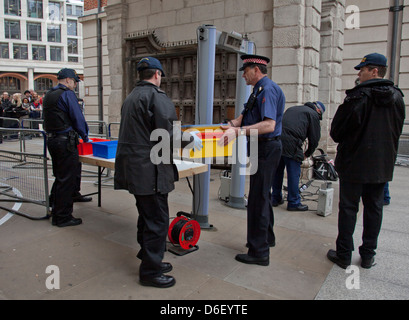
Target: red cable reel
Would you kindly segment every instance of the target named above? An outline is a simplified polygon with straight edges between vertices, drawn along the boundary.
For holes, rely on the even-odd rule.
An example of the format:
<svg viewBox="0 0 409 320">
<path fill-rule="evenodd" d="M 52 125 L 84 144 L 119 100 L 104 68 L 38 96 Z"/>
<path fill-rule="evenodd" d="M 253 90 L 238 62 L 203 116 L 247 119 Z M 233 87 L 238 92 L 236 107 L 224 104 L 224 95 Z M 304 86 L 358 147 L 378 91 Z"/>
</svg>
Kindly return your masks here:
<svg viewBox="0 0 409 320">
<path fill-rule="evenodd" d="M 190 219 L 189 220 L 190 214 L 182 212 L 178 212 L 176 217 L 172 222 L 169 227 L 168 233 L 168 237 L 171 243 L 175 245 L 180 245 L 180 247 L 186 250 L 193 249 L 191 248 L 195 247 L 199 239 L 201 230 L 199 224 L 196 220 Z"/>
</svg>

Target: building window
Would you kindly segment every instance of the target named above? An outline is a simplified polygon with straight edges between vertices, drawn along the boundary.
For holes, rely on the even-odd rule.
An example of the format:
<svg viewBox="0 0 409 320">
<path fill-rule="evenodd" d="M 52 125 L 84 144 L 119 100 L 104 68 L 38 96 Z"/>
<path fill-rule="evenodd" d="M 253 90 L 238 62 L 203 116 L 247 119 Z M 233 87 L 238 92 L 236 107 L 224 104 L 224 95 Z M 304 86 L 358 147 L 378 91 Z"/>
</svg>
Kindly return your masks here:
<svg viewBox="0 0 409 320">
<path fill-rule="evenodd" d="M 70 4 L 66 4 L 66 10 L 67 16 L 73 16 L 73 11 L 72 13 L 73 8 L 71 7 L 74 7 Z"/>
<path fill-rule="evenodd" d="M 5 28 L 5 38 L 8 39 L 20 39 L 20 23 L 19 21 L 15 21 L 5 20 L 4 24 Z"/>
<path fill-rule="evenodd" d="M 8 43 L 0 43 L 0 58 L 7 59 L 9 59 L 9 47 Z"/>
<path fill-rule="evenodd" d="M 42 40 L 41 33 L 41 23 L 39 23 L 27 22 L 27 40 L 40 41 Z"/>
<path fill-rule="evenodd" d="M 51 42 L 61 42 L 61 30 L 60 25 L 48 25 L 47 28 L 47 33 L 48 41 Z"/>
<path fill-rule="evenodd" d="M 20 80 L 16 78 L 12 77 L 1 77 L 0 80 L 0 91 L 2 92 L 7 91 L 11 95 L 16 92 L 20 92 L 21 88 L 20 84 Z"/>
<path fill-rule="evenodd" d="M 80 6 L 73 5 L 69 4 L 67 4 L 66 7 L 67 12 L 67 16 L 72 16 L 77 17 L 82 16 L 83 12 L 83 8 Z"/>
<path fill-rule="evenodd" d="M 46 48 L 47 47 L 43 46 L 32 45 L 32 59 L 35 60 L 46 60 Z"/>
<path fill-rule="evenodd" d="M 21 5 L 20 0 L 4 0 L 4 14 L 8 15 L 21 16 Z"/>
<path fill-rule="evenodd" d="M 62 9 L 61 3 L 57 2 L 51 2 L 50 0 L 49 5 L 49 19 L 51 20 L 58 21 L 62 21 L 63 14 L 62 13 Z"/>
<path fill-rule="evenodd" d="M 45 78 L 39 78 L 34 81 L 34 89 L 40 96 L 44 93 L 46 92 L 53 87 L 53 82 L 51 79 Z"/>
<path fill-rule="evenodd" d="M 50 60 L 53 61 L 62 61 L 62 48 L 60 47 L 50 47 Z"/>
<path fill-rule="evenodd" d="M 28 59 L 28 46 L 24 44 L 13 44 L 13 58 L 16 59 L 24 59 L 24 60 Z"/>
<path fill-rule="evenodd" d="M 78 57 L 70 56 L 68 56 L 68 62 L 78 62 L 79 61 Z"/>
<path fill-rule="evenodd" d="M 43 17 L 43 5 L 42 0 L 27 0 L 27 13 L 28 17 L 33 18 L 38 18 L 42 19 Z"/>
<path fill-rule="evenodd" d="M 67 43 L 68 53 L 71 54 L 78 54 L 78 41 L 75 39 L 67 39 Z"/>
<path fill-rule="evenodd" d="M 67 23 L 67 35 L 72 36 L 77 36 L 77 21 L 73 20 L 68 20 Z"/>
<path fill-rule="evenodd" d="M 83 15 L 83 7 L 79 6 L 74 6 L 75 8 L 75 16 L 76 16 L 78 17 Z"/>
</svg>

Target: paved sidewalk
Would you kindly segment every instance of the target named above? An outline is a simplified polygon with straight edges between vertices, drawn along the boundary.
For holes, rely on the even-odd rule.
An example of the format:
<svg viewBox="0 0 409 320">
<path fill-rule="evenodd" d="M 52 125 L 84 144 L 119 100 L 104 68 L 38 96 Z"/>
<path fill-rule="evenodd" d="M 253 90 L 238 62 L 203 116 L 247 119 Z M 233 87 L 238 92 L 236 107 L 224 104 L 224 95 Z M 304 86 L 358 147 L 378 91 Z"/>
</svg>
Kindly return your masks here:
<svg viewBox="0 0 409 320">
<path fill-rule="evenodd" d="M 334 183 L 335 193 L 333 213 L 326 217 L 318 216 L 315 211 L 317 203 L 313 201 L 304 202 L 313 210 L 306 212 L 288 212 L 285 205 L 274 208 L 277 244 L 270 252 L 270 265 L 266 267 L 241 264 L 234 259 L 236 253 L 246 253 L 246 211 L 228 207 L 216 197 L 220 186 L 219 170 L 212 170 L 209 209 L 209 222 L 215 226 L 214 231 L 202 231 L 198 251 L 180 257 L 169 252 L 165 253 L 165 261 L 171 262 L 174 268 L 170 274 L 176 278 L 176 285 L 168 289 L 159 289 L 141 286 L 138 281 L 139 260 L 135 256 L 139 249 L 136 239 L 137 212 L 133 196 L 123 191 L 114 191 L 112 187 L 103 187 L 102 207 L 98 209 L 96 195 L 91 203 L 75 203 L 74 216 L 83 218 L 84 224 L 75 227 L 61 228 L 51 226 L 50 221 L 32 221 L 16 215 L 0 225 L 0 299 L 102 299 L 215 300 L 328 299 L 409 299 L 409 276 L 407 270 L 409 259 L 409 196 L 409 167 L 399 167 L 395 168 L 395 179 L 390 185 L 392 203 L 384 209 L 384 222 L 376 258 L 377 265 L 369 270 L 359 268 L 359 289 L 347 289 L 348 277 L 358 274 L 347 273 L 326 258 L 327 251 L 335 246 L 337 227 L 338 182 Z M 192 195 L 185 179 L 176 183 L 176 190 L 169 195 L 170 210 L 173 218 L 178 211 L 191 211 Z M 59 289 L 47 290 L 47 282 L 54 273 L 53 269 L 47 271 L 48 266 L 57 266 L 60 273 Z M 96 192 L 95 178 L 83 177 L 82 193 Z M 38 206 L 22 204 L 24 211 L 33 213 L 43 211 Z M 362 219 L 360 219 L 355 234 L 356 249 L 360 244 Z M 315 192 L 321 183 L 315 183 L 307 191 Z M 355 252 L 353 263 L 359 266 L 359 258 Z M 7 213 L 0 211 L 0 219 Z"/>
</svg>

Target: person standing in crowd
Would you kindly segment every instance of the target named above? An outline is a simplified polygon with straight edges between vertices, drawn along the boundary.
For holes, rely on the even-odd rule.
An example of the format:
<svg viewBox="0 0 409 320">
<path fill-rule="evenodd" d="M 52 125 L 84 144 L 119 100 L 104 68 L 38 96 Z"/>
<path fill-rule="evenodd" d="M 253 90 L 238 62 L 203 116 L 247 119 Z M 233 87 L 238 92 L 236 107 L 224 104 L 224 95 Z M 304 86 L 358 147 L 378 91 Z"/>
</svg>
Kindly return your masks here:
<svg viewBox="0 0 409 320">
<path fill-rule="evenodd" d="M 38 96 L 39 95 L 35 92 L 33 92 L 32 97 L 32 102 L 30 108 L 30 118 L 34 120 L 38 120 L 41 118 L 42 104 L 42 98 Z M 32 126 L 33 129 L 38 129 L 39 127 L 39 123 L 35 121 L 33 121 Z"/>
<path fill-rule="evenodd" d="M 23 95 L 22 100 L 23 98 L 27 98 L 29 103 L 33 102 L 32 101 L 32 95 L 30 91 L 31 90 L 25 90 L 24 93 L 24 97 Z"/>
<path fill-rule="evenodd" d="M 359 248 L 359 253 L 361 257 L 361 267 L 370 269 L 374 264 L 378 238 L 382 224 L 384 191 L 385 183 L 392 180 L 397 153 L 399 138 L 402 132 L 405 116 L 405 106 L 402 92 L 392 81 L 384 79 L 387 69 L 387 58 L 379 53 L 373 53 L 365 56 L 354 69 L 358 70 L 359 84 L 352 89 L 346 91 L 346 97 L 343 104 L 339 106 L 331 125 L 330 135 L 334 141 L 338 143 L 335 165 L 340 181 L 340 192 L 338 224 L 338 236 L 336 242 L 336 250 L 330 249 L 327 254 L 328 259 L 344 269 L 350 265 L 352 253 L 354 249 L 353 236 L 359 209 L 359 204 L 361 197 L 363 204 L 363 229 L 362 244 Z"/>
<path fill-rule="evenodd" d="M 78 100 L 74 91 L 80 79 L 74 69 L 63 68 L 58 72 L 57 77 L 59 81 L 58 85 L 52 88 L 45 96 L 43 102 L 44 126 L 47 133 L 48 141 L 48 147 L 52 160 L 53 172 L 55 179 L 50 196 L 50 203 L 52 207 L 52 224 L 59 227 L 74 226 L 82 223 L 82 219 L 73 217 L 73 201 L 90 201 L 88 197 L 82 197 L 78 192 L 78 177 L 81 173 L 81 163 L 79 162 L 77 146 L 79 142 L 78 136 L 81 136 L 84 142 L 89 141 L 88 136 L 88 126 L 82 113 L 79 107 Z"/>
<path fill-rule="evenodd" d="M 219 141 L 219 145 L 225 145 L 240 134 L 250 135 L 250 129 L 258 129 L 258 163 L 257 172 L 250 176 L 250 186 L 247 210 L 247 238 L 248 254 L 237 254 L 235 259 L 240 262 L 248 264 L 269 265 L 269 247 L 275 246 L 275 235 L 273 230 L 274 222 L 274 216 L 271 204 L 271 185 L 281 157 L 282 147 L 280 138 L 282 129 L 282 121 L 285 105 L 285 96 L 280 87 L 267 77 L 267 64 L 271 61 L 267 57 L 256 55 L 242 55 L 243 65 L 240 69 L 247 84 L 253 86 L 253 92 L 250 96 L 241 115 L 236 119 L 229 121 L 229 125 L 221 125 L 226 131 Z"/>
<path fill-rule="evenodd" d="M 139 215 L 138 222 L 137 240 L 141 247 L 136 257 L 142 260 L 140 265 L 139 276 L 141 285 L 165 288 L 175 285 L 175 278 L 165 274 L 172 270 L 172 264 L 162 262 L 166 246 L 166 238 L 169 226 L 168 194 L 174 189 L 174 182 L 178 180 L 177 167 L 173 164 L 172 145 L 169 151 L 169 163 L 152 161 L 151 153 L 155 143 L 150 140 L 153 131 L 159 129 L 168 133 L 171 141 L 175 139 L 181 139 L 181 131 L 174 130 L 180 133 L 180 137 L 174 137 L 173 126 L 177 118 L 175 106 L 165 92 L 160 89 L 161 80 L 165 75 L 160 61 L 152 57 L 146 57 L 141 59 L 137 66 L 140 81 L 124 101 L 121 111 L 121 120 L 115 165 L 114 188 L 127 190 L 134 195 Z M 201 139 L 194 135 L 189 135 L 189 140 L 186 145 L 195 140 L 195 146 L 200 150 Z"/>
<path fill-rule="evenodd" d="M 12 118 L 16 118 L 17 120 L 20 116 L 20 112 L 22 104 L 21 95 L 20 93 L 14 93 L 12 96 L 11 104 L 9 108 L 6 112 L 6 116 Z M 15 126 L 18 127 L 18 125 Z"/>
<path fill-rule="evenodd" d="M 319 101 L 315 102 L 308 102 L 301 106 L 295 106 L 287 109 L 283 116 L 282 133 L 281 137 L 283 149 L 281 159 L 274 179 L 272 185 L 272 205 L 277 206 L 284 203 L 282 192 L 284 173 L 284 167 L 287 169 L 288 192 L 287 201 L 288 199 L 287 211 L 307 211 L 309 206 L 301 204 L 301 198 L 299 188 L 299 183 L 302 161 L 312 155 L 317 147 L 321 136 L 321 131 L 320 122 L 325 111 L 325 106 Z M 308 138 L 308 147 L 304 154 L 302 147 L 303 143 Z"/>
<path fill-rule="evenodd" d="M 1 100 L 0 109 L 0 117 L 6 117 L 6 110 L 9 110 L 11 106 L 11 104 L 10 97 L 8 92 L 3 92 Z M 3 127 L 5 124 L 3 120 L 4 119 L 0 119 L 0 127 Z M 4 142 L 3 141 L 3 136 L 1 132 L 0 133 L 0 143 Z"/>
</svg>

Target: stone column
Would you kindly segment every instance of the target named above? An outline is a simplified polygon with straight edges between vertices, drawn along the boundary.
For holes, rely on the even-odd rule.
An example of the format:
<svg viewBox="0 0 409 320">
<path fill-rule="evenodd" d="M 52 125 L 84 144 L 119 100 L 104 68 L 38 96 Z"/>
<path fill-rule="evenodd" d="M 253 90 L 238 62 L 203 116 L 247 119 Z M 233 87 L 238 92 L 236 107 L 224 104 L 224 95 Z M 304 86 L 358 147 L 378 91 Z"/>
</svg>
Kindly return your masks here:
<svg viewBox="0 0 409 320">
<path fill-rule="evenodd" d="M 322 121 L 321 130 L 322 138 L 321 136 L 320 147 L 333 157 L 336 151 L 336 145 L 330 137 L 329 134 L 331 122 L 338 106 L 343 102 L 342 79 L 342 65 L 343 57 L 345 16 L 345 0 L 322 0 L 321 27 L 320 33 L 321 35 L 320 58 L 319 100 L 325 104 L 326 110 Z"/>
<path fill-rule="evenodd" d="M 128 5 L 119 0 L 111 2 L 117 2 L 108 6 L 104 9 L 107 13 L 107 23 L 108 37 L 107 42 L 109 62 L 109 70 L 111 89 L 108 101 L 109 107 L 108 122 L 120 122 L 120 112 L 122 104 L 125 98 L 125 87 L 126 89 L 125 79 L 127 72 L 125 72 L 125 57 L 126 51 L 125 44 L 127 15 L 128 11 Z"/>
<path fill-rule="evenodd" d="M 292 1 L 278 0 L 274 0 L 274 5 L 273 50 L 272 51 L 273 60 L 272 75 L 272 79 L 280 85 L 286 96 L 286 107 L 302 104 L 308 101 L 312 101 L 317 100 L 318 96 L 319 74 L 319 63 L 321 8 L 321 0 L 296 0 Z"/>
</svg>

